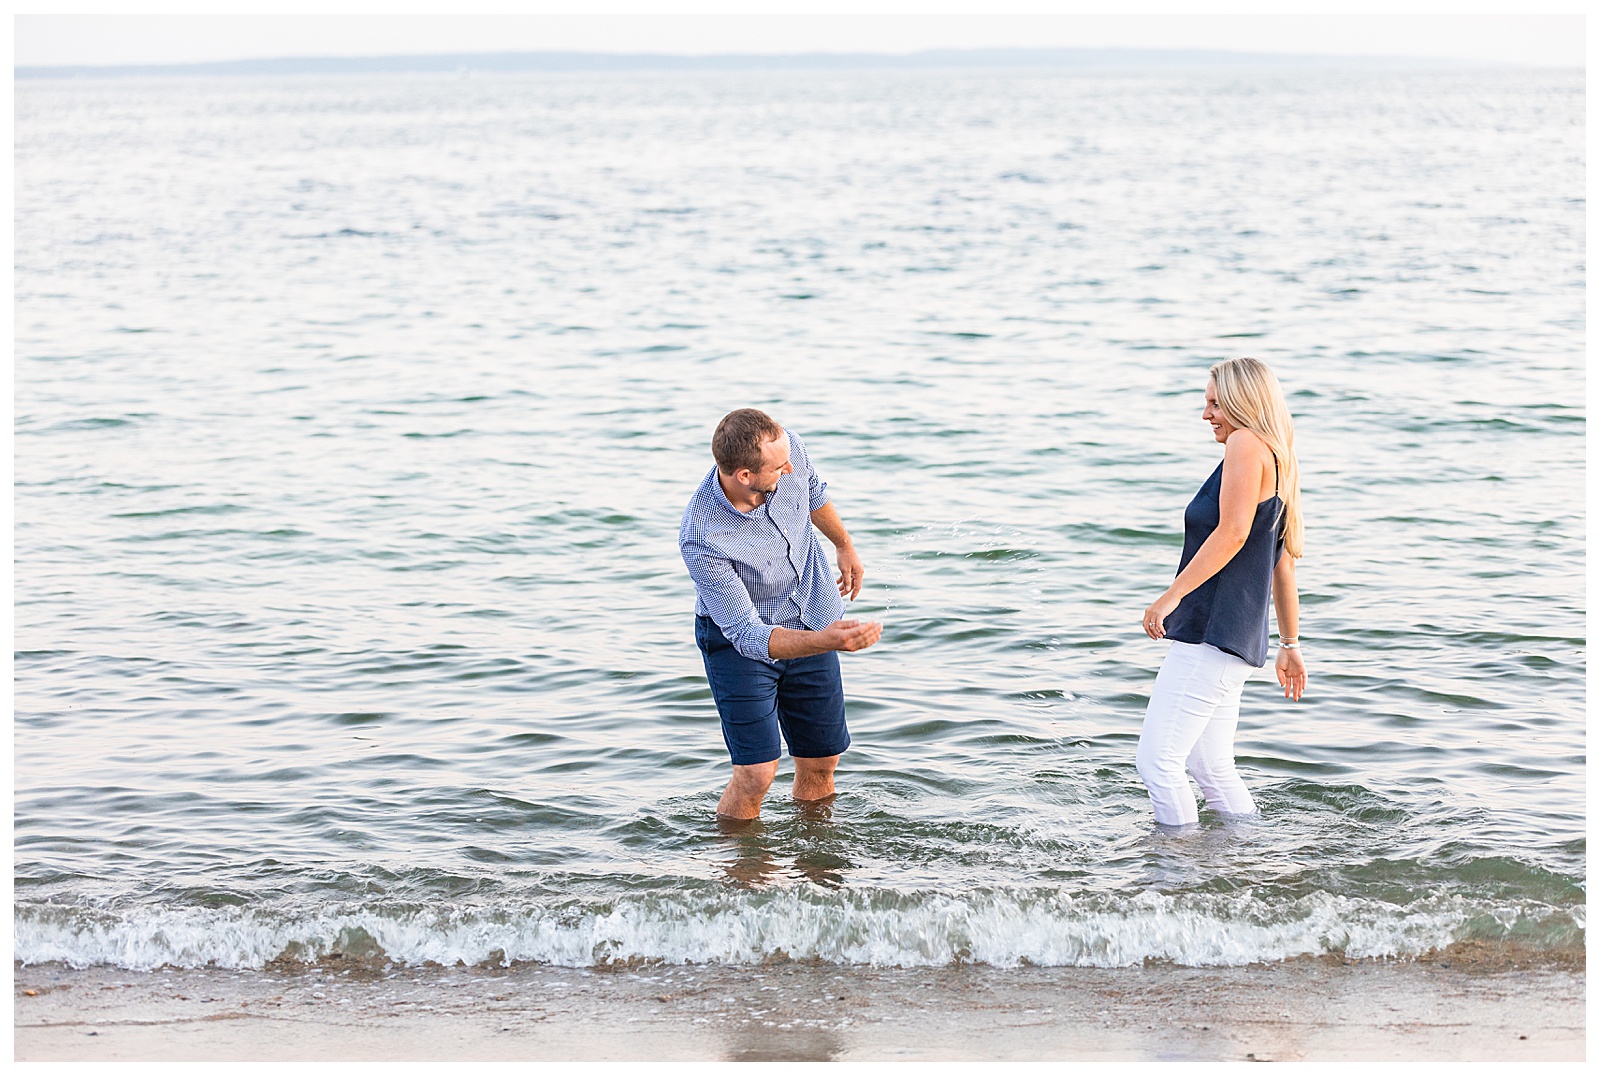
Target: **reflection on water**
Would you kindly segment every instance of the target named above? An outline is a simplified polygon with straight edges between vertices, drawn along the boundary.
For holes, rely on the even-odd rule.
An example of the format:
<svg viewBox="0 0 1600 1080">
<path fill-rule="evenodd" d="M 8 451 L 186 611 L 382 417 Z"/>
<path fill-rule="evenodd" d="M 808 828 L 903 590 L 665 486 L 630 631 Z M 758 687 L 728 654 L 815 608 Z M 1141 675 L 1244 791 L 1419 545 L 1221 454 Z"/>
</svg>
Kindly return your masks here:
<svg viewBox="0 0 1600 1080">
<path fill-rule="evenodd" d="M 1202 886 L 1207 881 L 1237 873 L 1241 860 L 1259 847 L 1259 817 L 1233 821 L 1213 814 L 1214 820 L 1203 819 L 1198 825 L 1175 827 L 1153 824 L 1144 838 L 1145 870 L 1142 880 L 1143 887 L 1168 891 Z"/>
<path fill-rule="evenodd" d="M 756 888 L 800 879 L 825 888 L 839 888 L 845 884 L 845 871 L 851 869 L 851 863 L 841 855 L 826 849 L 837 844 L 839 834 L 831 828 L 833 798 L 795 803 L 783 810 L 767 809 L 768 818 L 743 821 L 717 816 L 716 830 L 729 840 L 736 856 L 721 867 L 726 880 L 743 887 Z M 769 821 L 779 813 L 790 813 L 795 827 L 781 838 L 769 826 Z M 780 861 L 778 851 L 786 852 Z"/>
</svg>

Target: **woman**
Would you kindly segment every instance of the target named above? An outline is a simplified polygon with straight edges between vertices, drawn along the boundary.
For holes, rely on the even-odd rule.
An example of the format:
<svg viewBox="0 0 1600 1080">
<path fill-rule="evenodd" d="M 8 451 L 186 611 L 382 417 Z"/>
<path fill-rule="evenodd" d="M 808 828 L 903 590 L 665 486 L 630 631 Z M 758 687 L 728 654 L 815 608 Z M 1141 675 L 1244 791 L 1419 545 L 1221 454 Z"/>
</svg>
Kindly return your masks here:
<svg viewBox="0 0 1600 1080">
<path fill-rule="evenodd" d="M 1280 642 L 1275 671 L 1286 697 L 1299 701 L 1307 676 L 1299 645 L 1294 561 L 1302 554 L 1303 536 L 1292 420 L 1277 380 L 1265 364 L 1251 357 L 1221 361 L 1210 369 L 1203 416 L 1224 448 L 1224 458 L 1185 510 L 1185 545 L 1174 583 L 1145 611 L 1143 627 L 1149 638 L 1172 641 L 1149 702 L 1136 755 L 1137 769 L 1151 796 L 1157 821 L 1170 827 L 1196 823 L 1199 816 L 1185 770 L 1198 782 L 1208 805 L 1226 816 L 1253 814 L 1257 807 L 1234 766 L 1233 743 L 1243 685 L 1252 668 L 1263 667 L 1268 652 L 1268 598 L 1276 608 Z"/>
</svg>

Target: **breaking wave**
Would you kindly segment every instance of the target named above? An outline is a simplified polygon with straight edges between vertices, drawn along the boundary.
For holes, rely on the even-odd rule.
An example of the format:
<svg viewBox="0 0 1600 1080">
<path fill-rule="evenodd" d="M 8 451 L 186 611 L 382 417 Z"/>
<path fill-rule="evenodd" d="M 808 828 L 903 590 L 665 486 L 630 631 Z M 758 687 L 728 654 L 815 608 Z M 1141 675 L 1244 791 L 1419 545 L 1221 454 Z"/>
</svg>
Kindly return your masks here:
<svg viewBox="0 0 1600 1080">
<path fill-rule="evenodd" d="M 1159 960 L 1187 966 L 1232 966 L 1329 953 L 1354 958 L 1408 958 L 1465 941 L 1511 941 L 1537 948 L 1583 947 L 1586 914 L 1583 905 L 1501 904 L 1441 896 L 1402 905 L 1319 892 L 1293 899 L 1261 899 L 1248 892 L 1225 896 L 1171 895 L 1150 891 L 1130 895 L 1079 897 L 1060 891 L 1015 889 L 951 893 L 802 889 L 729 895 L 649 894 L 597 904 L 460 905 L 338 904 L 212 908 L 147 904 L 123 910 L 76 904 L 21 902 L 15 908 L 15 959 L 25 964 L 53 962 L 147 970 L 162 966 L 255 969 L 276 961 L 349 960 L 405 964 L 475 965 L 532 962 L 578 967 L 631 963 L 750 963 L 783 958 L 881 966 L 921 967 L 954 964 L 1121 967 Z"/>
</svg>

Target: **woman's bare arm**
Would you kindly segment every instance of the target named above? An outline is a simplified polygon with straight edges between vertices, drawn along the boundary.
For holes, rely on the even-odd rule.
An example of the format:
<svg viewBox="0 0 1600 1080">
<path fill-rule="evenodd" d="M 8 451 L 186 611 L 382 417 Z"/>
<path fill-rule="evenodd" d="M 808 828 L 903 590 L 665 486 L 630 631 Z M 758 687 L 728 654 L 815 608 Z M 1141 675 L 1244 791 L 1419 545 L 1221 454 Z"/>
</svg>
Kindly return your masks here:
<svg viewBox="0 0 1600 1080">
<path fill-rule="evenodd" d="M 1226 445 L 1219 498 L 1220 518 L 1218 525 L 1167 590 L 1146 611 L 1143 628 L 1150 637 L 1158 639 L 1164 636 L 1164 620 L 1176 608 L 1183 598 L 1222 569 L 1245 544 L 1253 523 L 1266 461 L 1270 463 L 1270 452 L 1258 436 L 1245 428 L 1232 433 Z"/>
<path fill-rule="evenodd" d="M 1298 599 L 1294 559 L 1285 551 L 1279 558 L 1273 573 L 1272 592 L 1280 640 L 1294 642 L 1298 641 Z"/>
<path fill-rule="evenodd" d="M 1298 643 L 1298 599 L 1294 559 L 1285 551 L 1280 557 L 1274 569 L 1272 583 L 1273 602 L 1276 612 L 1280 642 Z M 1280 648 L 1275 665 L 1275 672 L 1286 697 L 1298 701 L 1304 693 L 1307 679 L 1306 667 L 1299 648 Z"/>
</svg>

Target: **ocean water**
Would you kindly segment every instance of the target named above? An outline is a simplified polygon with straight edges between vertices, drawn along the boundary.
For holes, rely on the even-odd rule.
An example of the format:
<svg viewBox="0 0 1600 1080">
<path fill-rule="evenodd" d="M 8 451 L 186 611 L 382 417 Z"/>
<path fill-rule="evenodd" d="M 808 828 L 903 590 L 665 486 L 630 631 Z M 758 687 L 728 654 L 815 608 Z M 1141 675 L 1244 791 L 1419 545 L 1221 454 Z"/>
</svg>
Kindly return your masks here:
<svg viewBox="0 0 1600 1080">
<path fill-rule="evenodd" d="M 250 967 L 341 954 L 412 964 L 820 961 L 880 965 L 1231 965 L 1318 954 L 1406 958 L 1461 942 L 1581 951 L 1585 934 L 1584 117 L 1582 72 L 868 72 L 26 81 L 16 83 L 15 959 L 25 963 Z M 693 590 L 676 551 L 676 528 L 723 412 L 759 405 L 804 436 L 868 568 L 853 614 L 886 623 L 879 646 L 843 660 L 853 741 L 830 808 L 797 809 L 781 776 L 758 827 L 719 830 L 712 811 L 729 768 L 692 635 Z M 1297 417 L 1308 538 L 1300 582 L 1309 693 L 1291 704 L 1265 670 L 1248 684 L 1237 750 L 1261 820 L 1160 834 L 1132 763 L 1143 706 L 1165 647 L 1141 636 L 1138 617 L 1175 571 L 1184 505 L 1219 455 L 1198 413 L 1208 364 L 1241 353 L 1274 365 Z"/>
</svg>

